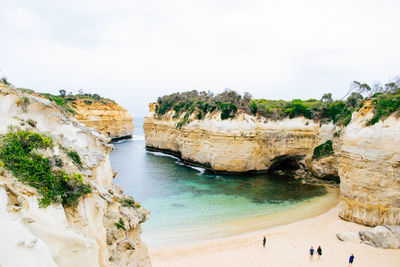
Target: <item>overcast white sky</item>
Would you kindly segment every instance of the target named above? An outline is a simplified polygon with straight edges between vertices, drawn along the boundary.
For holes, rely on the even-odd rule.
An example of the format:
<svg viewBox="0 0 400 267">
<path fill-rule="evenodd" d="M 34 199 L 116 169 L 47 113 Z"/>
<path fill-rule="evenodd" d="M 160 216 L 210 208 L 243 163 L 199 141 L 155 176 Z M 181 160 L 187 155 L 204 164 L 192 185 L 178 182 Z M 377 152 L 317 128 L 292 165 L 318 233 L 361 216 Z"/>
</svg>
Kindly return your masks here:
<svg viewBox="0 0 400 267">
<path fill-rule="evenodd" d="M 219 92 L 228 87 L 241 93 L 248 91 L 256 98 L 284 99 L 303 98 L 319 98 L 324 92 L 332 92 L 335 99 L 345 94 L 353 80 L 371 83 L 378 81 L 384 82 L 400 74 L 400 46 L 399 21 L 400 1 L 396 0 L 337 0 L 333 1 L 315 0 L 306 1 L 274 0 L 94 0 L 1 0 L 0 13 L 0 75 L 5 75 L 15 86 L 35 89 L 37 91 L 57 93 L 60 88 L 76 93 L 80 89 L 114 99 L 132 112 L 133 116 L 144 116 L 148 110 L 147 105 L 159 96 L 175 92 L 195 89 Z"/>
</svg>

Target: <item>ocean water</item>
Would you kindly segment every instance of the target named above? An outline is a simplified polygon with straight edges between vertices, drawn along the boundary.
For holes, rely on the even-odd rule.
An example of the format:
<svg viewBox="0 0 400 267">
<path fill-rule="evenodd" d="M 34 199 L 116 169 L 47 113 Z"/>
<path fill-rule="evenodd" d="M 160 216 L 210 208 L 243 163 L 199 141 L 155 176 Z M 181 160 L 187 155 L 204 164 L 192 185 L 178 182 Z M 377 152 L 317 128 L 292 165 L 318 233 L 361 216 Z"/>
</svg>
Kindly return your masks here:
<svg viewBox="0 0 400 267">
<path fill-rule="evenodd" d="M 175 157 L 156 152 L 146 152 L 145 147 L 142 118 L 134 118 L 135 131 L 133 140 L 125 141 L 114 144 L 115 148 L 111 155 L 111 166 L 119 172 L 114 181 L 125 189 L 125 193 L 132 196 L 143 206 L 151 211 L 148 221 L 142 224 L 143 230 L 142 238 L 148 246 L 155 247 L 178 244 L 193 241 L 224 237 L 282 223 L 289 217 L 293 219 L 304 216 L 305 208 L 319 209 L 315 205 L 315 201 L 323 201 L 328 191 L 322 186 L 303 184 L 286 177 L 277 177 L 266 175 L 245 175 L 241 176 L 227 175 L 216 175 L 208 172 L 201 168 L 188 166 Z M 298 209 L 297 215 L 289 212 Z"/>
</svg>

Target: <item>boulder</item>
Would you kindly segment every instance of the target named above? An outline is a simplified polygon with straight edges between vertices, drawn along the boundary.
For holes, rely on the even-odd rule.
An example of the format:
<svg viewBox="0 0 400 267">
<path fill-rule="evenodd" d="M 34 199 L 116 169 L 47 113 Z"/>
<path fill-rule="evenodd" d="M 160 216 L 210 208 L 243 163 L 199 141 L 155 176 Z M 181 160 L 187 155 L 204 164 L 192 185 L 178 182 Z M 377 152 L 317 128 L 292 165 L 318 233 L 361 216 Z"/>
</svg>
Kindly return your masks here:
<svg viewBox="0 0 400 267">
<path fill-rule="evenodd" d="M 389 248 L 400 248 L 400 239 L 398 236 L 398 231 L 397 233 L 399 227 L 393 227 L 394 231 L 393 233 L 390 227 L 384 225 L 380 225 L 382 226 L 377 226 L 367 231 L 360 231 L 359 233 L 361 240 L 365 243 L 376 247 Z"/>
</svg>

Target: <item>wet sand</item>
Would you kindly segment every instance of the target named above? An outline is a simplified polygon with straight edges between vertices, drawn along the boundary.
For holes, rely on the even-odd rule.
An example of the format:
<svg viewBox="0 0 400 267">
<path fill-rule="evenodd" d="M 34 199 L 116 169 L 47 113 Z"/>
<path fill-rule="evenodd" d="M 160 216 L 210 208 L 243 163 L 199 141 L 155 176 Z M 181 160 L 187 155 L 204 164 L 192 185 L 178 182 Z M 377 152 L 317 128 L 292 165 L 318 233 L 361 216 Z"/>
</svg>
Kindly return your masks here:
<svg viewBox="0 0 400 267">
<path fill-rule="evenodd" d="M 343 220 L 338 217 L 338 207 L 336 206 L 324 214 L 311 218 L 280 226 L 266 228 L 262 230 L 226 238 L 203 241 L 171 247 L 149 248 L 153 266 L 291 266 L 348 266 L 348 257 L 354 252 L 355 260 L 353 266 L 371 266 L 394 267 L 400 266 L 400 250 L 391 250 L 376 248 L 364 244 L 339 241 L 336 237 L 336 232 L 355 231 L 369 228 Z M 319 261 L 315 255 L 311 262 L 308 253 L 310 246 L 322 247 L 322 255 Z M 262 236 L 267 235 L 267 248 L 262 247 Z M 241 226 L 246 229 L 246 224 Z M 305 213 L 304 216 L 311 215 Z"/>
</svg>

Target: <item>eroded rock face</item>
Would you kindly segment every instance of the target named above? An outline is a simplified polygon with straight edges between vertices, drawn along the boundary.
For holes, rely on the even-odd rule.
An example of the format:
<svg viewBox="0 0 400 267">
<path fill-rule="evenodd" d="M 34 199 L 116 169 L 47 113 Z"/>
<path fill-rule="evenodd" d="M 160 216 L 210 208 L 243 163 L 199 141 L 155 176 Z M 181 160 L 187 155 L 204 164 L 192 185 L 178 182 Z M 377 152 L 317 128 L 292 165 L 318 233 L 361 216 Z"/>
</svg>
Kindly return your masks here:
<svg viewBox="0 0 400 267">
<path fill-rule="evenodd" d="M 396 225 L 400 225 L 400 124 L 398 119 L 394 115 L 371 126 L 366 127 L 366 123 L 373 116 L 372 107 L 369 102 L 358 112 L 353 114 L 351 123 L 344 130 L 341 139 L 341 154 L 339 158 L 339 173 L 341 181 L 340 190 L 339 216 L 347 220 L 357 222 L 365 225 L 374 226 L 382 224 Z"/>
<path fill-rule="evenodd" d="M 290 164 L 290 157 L 297 160 L 312 155 L 314 147 L 332 138 L 334 127 L 331 123 L 320 126 L 319 123 L 304 118 L 286 119 L 275 121 L 269 121 L 242 113 L 238 115 L 235 119 L 221 120 L 219 113 L 209 114 L 202 120 L 195 120 L 193 114 L 190 123 L 177 130 L 176 126 L 180 119 L 173 119 L 173 111 L 158 119 L 152 111 L 149 116 L 145 118 L 144 125 L 146 147 L 164 150 L 178 154 L 186 161 L 198 163 L 216 171 L 238 172 L 255 171 L 266 171 L 274 164 Z"/>
<path fill-rule="evenodd" d="M 91 185 L 93 192 L 81 198 L 76 207 L 65 208 L 59 204 L 53 204 L 45 208 L 39 208 L 38 201 L 39 195 L 35 189 L 20 182 L 9 172 L 0 167 L 0 233 L 2 240 L 0 244 L 0 258 L 5 266 L 151 266 L 146 247 L 140 240 L 141 223 L 145 221 L 149 212 L 144 207 L 123 205 L 123 200 L 132 199 L 122 193 L 122 189 L 114 185 L 112 181 L 114 175 L 108 156 L 113 147 L 107 143 L 108 139 L 94 130 L 85 126 L 74 119 L 67 118 L 51 101 L 1 87 L 0 92 L 0 134 L 6 133 L 11 125 L 23 130 L 45 132 L 51 134 L 56 145 L 51 150 L 51 156 L 63 157 L 58 149 L 59 145 L 75 151 L 79 154 L 82 162 L 82 169 L 66 157 L 62 158 L 66 172 L 81 173 L 85 182 Z M 118 229 L 115 225 L 120 220 L 124 221 L 125 230 Z M 25 97 L 29 100 L 22 106 L 20 100 Z M 28 123 L 29 119 L 36 123 Z"/>
<path fill-rule="evenodd" d="M 134 128 L 133 121 L 131 116 L 128 111 L 117 104 L 110 101 L 103 103 L 96 101 L 91 101 L 80 99 L 76 100 L 76 107 L 73 109 L 78 113 L 74 116 L 78 121 L 84 123 L 88 127 L 94 128 L 113 140 L 118 139 L 128 138 L 132 137 Z"/>
</svg>

